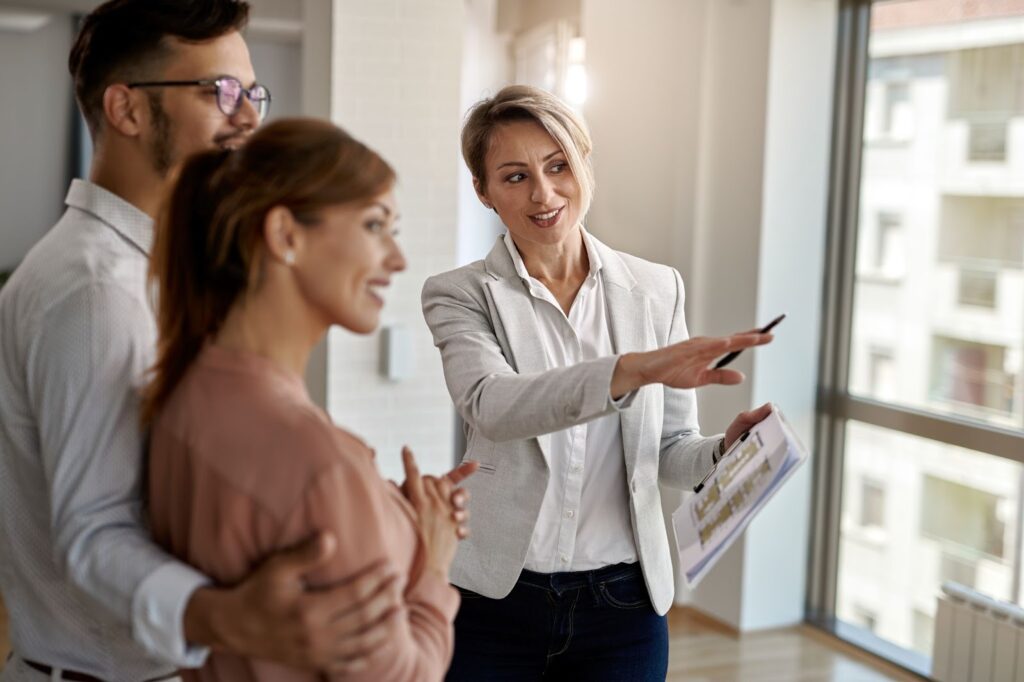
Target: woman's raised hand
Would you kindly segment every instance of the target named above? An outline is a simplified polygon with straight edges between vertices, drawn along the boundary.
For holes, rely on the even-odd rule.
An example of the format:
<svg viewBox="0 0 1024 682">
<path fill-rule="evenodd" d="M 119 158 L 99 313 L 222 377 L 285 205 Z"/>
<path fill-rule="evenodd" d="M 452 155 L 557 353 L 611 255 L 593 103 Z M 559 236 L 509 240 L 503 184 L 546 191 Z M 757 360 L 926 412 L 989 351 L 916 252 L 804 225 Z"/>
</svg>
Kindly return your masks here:
<svg viewBox="0 0 1024 682">
<path fill-rule="evenodd" d="M 675 388 L 694 388 L 711 384 L 737 384 L 743 381 L 744 375 L 740 371 L 724 368 L 715 370 L 710 364 L 716 359 L 730 352 L 766 344 L 772 341 L 773 336 L 752 331 L 724 337 L 697 337 L 651 351 L 624 354 L 619 360 L 612 378 L 611 393 L 613 398 L 618 398 L 644 385 L 659 383 Z"/>
<path fill-rule="evenodd" d="M 453 559 L 459 538 L 460 523 L 453 512 L 452 497 L 454 486 L 448 477 L 421 476 L 411 451 L 408 447 L 403 447 L 402 456 L 406 477 L 402 490 L 416 512 L 425 548 L 427 570 L 434 571 L 447 582 L 449 568 Z"/>
</svg>

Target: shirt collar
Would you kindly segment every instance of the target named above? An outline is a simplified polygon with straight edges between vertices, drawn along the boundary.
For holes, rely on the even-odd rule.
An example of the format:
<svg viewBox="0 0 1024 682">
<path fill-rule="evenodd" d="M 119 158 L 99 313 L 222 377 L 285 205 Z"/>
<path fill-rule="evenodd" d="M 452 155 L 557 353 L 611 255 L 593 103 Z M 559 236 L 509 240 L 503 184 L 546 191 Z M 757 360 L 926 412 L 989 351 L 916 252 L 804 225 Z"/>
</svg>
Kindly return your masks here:
<svg viewBox="0 0 1024 682">
<path fill-rule="evenodd" d="M 581 230 L 590 266 L 588 280 L 594 280 L 603 267 L 603 263 L 597 249 L 593 243 L 593 239 L 582 226 Z M 511 236 L 510 232 L 506 231 L 503 240 L 517 272 L 521 279 L 528 283 L 534 279 L 528 272 L 520 254 Z"/>
<path fill-rule="evenodd" d="M 105 223 L 148 257 L 152 245 L 154 231 L 153 220 L 138 208 L 117 195 L 91 182 L 80 179 L 74 179 L 70 187 L 65 202 L 67 206 L 76 208 L 92 215 Z"/>
</svg>

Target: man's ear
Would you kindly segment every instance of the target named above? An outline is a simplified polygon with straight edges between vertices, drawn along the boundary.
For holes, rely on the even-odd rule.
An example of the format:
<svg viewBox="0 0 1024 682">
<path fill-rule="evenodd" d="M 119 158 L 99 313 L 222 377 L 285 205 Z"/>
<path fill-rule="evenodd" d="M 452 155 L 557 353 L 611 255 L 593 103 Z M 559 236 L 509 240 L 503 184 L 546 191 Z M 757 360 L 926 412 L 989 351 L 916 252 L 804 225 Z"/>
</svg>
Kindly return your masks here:
<svg viewBox="0 0 1024 682">
<path fill-rule="evenodd" d="M 301 255 L 305 239 L 304 230 L 297 222 L 289 209 L 283 206 L 275 206 L 268 211 L 264 220 L 263 231 L 264 240 L 268 259 L 290 266 L 295 264 Z"/>
<path fill-rule="evenodd" d="M 115 130 L 127 137 L 135 137 L 140 134 L 146 121 L 150 120 L 151 116 L 148 110 L 148 102 L 144 105 L 145 95 L 140 91 L 134 90 L 121 83 L 108 85 L 104 92 L 102 100 L 104 119 L 104 126 Z"/>
</svg>

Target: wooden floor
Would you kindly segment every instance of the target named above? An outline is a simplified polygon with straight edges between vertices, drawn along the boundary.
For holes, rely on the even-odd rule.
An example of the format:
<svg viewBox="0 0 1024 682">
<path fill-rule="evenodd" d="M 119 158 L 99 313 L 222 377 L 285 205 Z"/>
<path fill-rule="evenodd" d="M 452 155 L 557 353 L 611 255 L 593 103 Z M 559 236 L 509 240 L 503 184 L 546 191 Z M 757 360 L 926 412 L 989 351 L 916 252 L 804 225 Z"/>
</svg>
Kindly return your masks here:
<svg viewBox="0 0 1024 682">
<path fill-rule="evenodd" d="M 914 677 L 886 667 L 882 663 L 806 626 L 736 636 L 726 628 L 688 609 L 674 609 L 670 614 L 670 656 L 667 682 L 878 682 L 892 680 L 919 680 Z M 9 650 L 7 618 L 0 600 L 0 670 Z"/>
<path fill-rule="evenodd" d="M 894 680 L 920 682 L 921 678 L 914 676 L 840 641 L 808 625 L 737 635 L 734 631 L 693 610 L 675 607 L 669 614 L 670 646 L 668 682 L 878 682 Z"/>
</svg>

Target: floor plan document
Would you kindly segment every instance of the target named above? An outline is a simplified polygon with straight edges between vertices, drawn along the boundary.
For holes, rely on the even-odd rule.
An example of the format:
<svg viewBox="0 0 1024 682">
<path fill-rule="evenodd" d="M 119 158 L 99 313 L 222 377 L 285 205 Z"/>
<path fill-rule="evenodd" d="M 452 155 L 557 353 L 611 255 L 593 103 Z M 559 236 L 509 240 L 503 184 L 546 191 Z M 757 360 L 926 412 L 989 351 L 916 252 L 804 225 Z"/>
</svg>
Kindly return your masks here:
<svg viewBox="0 0 1024 682">
<path fill-rule="evenodd" d="M 807 457 L 808 453 L 778 409 L 774 407 L 770 416 L 757 425 L 729 448 L 700 488 L 673 513 L 673 523 L 679 552 L 680 564 L 688 586 L 695 587 L 730 545 L 735 541 L 757 513 Z"/>
</svg>

